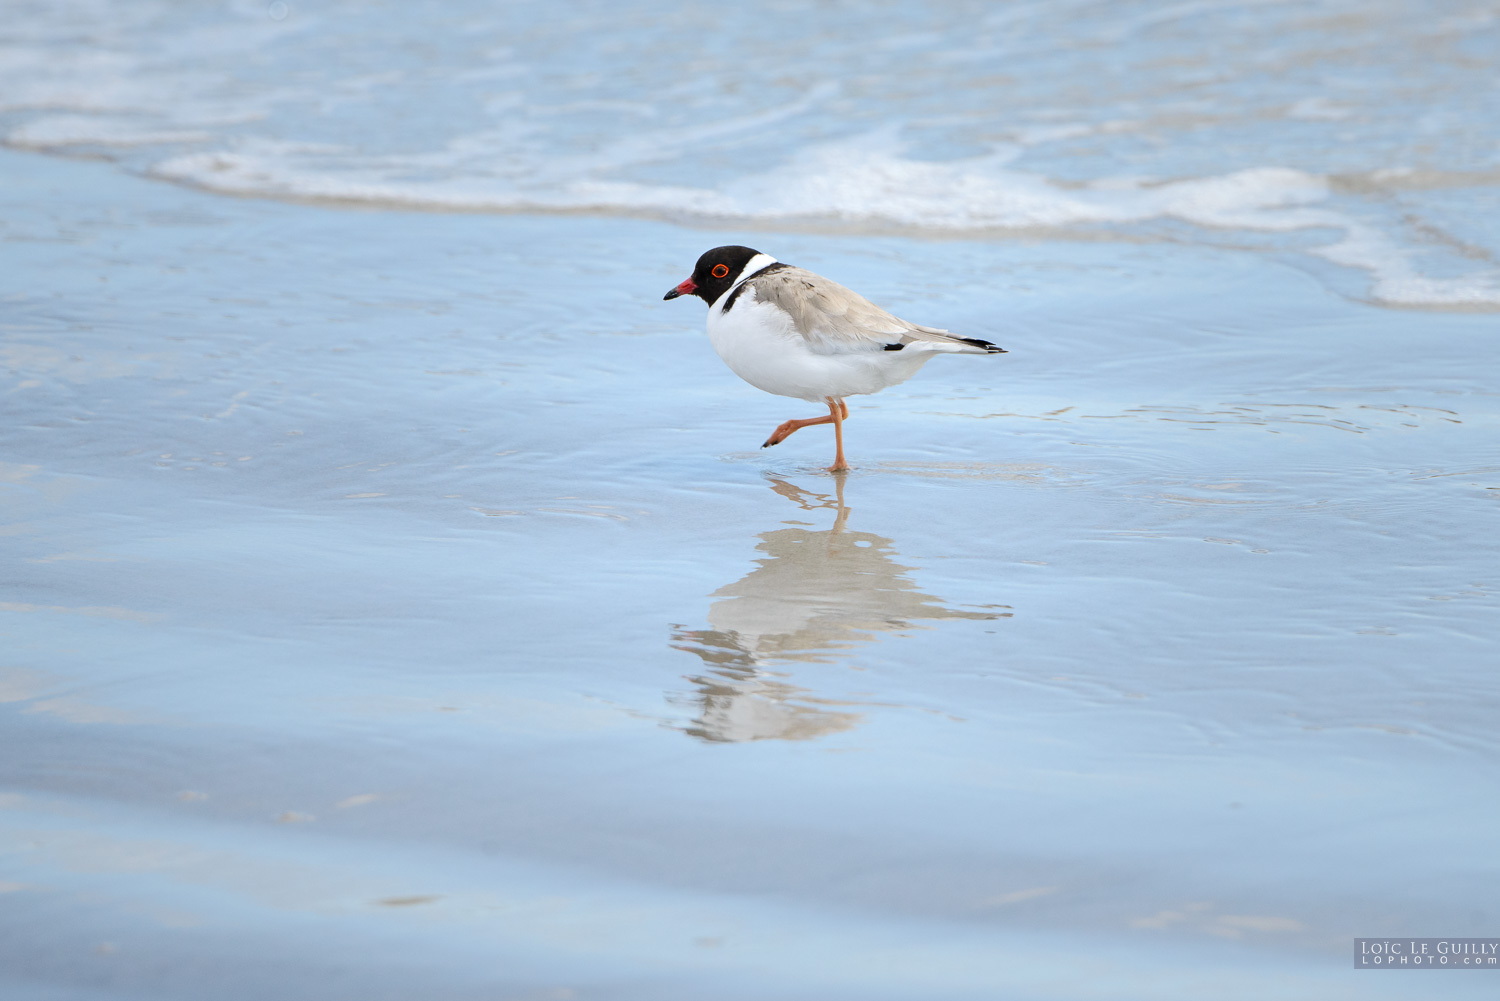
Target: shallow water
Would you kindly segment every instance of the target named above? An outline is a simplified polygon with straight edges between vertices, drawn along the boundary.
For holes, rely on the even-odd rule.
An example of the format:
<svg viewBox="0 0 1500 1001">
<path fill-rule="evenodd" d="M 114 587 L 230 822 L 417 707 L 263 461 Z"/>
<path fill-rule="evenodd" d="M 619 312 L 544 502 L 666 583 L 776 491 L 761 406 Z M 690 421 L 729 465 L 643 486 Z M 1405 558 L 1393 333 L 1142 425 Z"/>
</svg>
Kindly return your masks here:
<svg viewBox="0 0 1500 1001">
<path fill-rule="evenodd" d="M 1255 34 L 1207 98 L 1216 108 L 1313 101 L 1313 86 L 1263 66 L 1273 33 L 1286 54 L 1349 45 L 1348 116 L 1235 114 L 1165 132 L 1150 154 L 1181 182 L 1273 168 L 1329 225 L 1275 228 L 1260 201 L 1230 206 L 1252 223 L 1173 222 L 1103 167 L 1135 147 L 1026 146 L 1034 191 L 1102 176 L 1111 218 L 1000 233 L 983 193 L 948 198 L 984 224 L 905 220 L 875 199 L 797 219 L 629 218 L 645 201 L 568 214 L 410 211 L 427 193 L 510 189 L 452 158 L 398 191 L 387 158 L 473 133 L 461 45 L 425 90 L 402 89 L 456 34 L 437 12 L 328 27 L 338 11 L 141 7 L 16 21 L 5 60 L 12 146 L 82 109 L 14 99 L 21 51 L 56 57 L 31 83 L 90 82 L 93 122 L 201 131 L 179 146 L 63 144 L 106 163 L 2 151 L 0 529 L 9 571 L 0 604 L 0 985 L 15 998 L 1123 998 L 1377 998 L 1482 996 L 1482 978 L 1349 970 L 1354 935 L 1491 934 L 1496 926 L 1496 528 L 1500 518 L 1500 346 L 1483 255 L 1455 269 L 1412 243 L 1444 204 L 1453 231 L 1496 232 L 1483 102 L 1463 61 L 1418 63 L 1408 76 L 1370 70 L 1414 23 L 1463 50 L 1495 35 L 1477 7 L 1430 18 L 1393 6 L 1312 25 L 1301 5 L 1117 8 L 1086 25 L 1111 45 L 1067 35 L 1064 5 L 1007 8 L 1045 46 L 1018 44 L 1029 109 L 1101 51 L 1146 92 L 1230 19 Z M 659 300 L 706 246 L 746 241 L 845 282 L 912 319 L 998 340 L 1007 356 L 938 359 L 907 385 L 850 403 L 848 479 L 823 474 L 832 446 L 820 427 L 760 451 L 766 432 L 806 407 L 739 384 L 709 350 L 698 304 Z M 857 134 L 861 114 L 932 139 L 930 170 L 987 171 L 962 138 L 998 126 L 933 122 L 929 84 L 892 96 L 855 72 L 878 46 L 841 42 L 827 11 L 811 13 L 823 61 L 731 32 L 761 63 L 693 69 L 723 82 L 695 114 L 753 119 L 727 161 L 713 136 L 570 175 L 564 147 L 631 131 L 613 111 L 519 146 L 532 208 L 564 204 L 580 178 L 741 197 Z M 672 80 L 598 30 L 530 9 L 517 51 L 553 73 L 516 72 L 512 104 L 549 127 L 572 116 L 529 104 L 566 87 L 643 102 L 673 134 Z M 328 162 L 285 148 L 277 165 L 354 197 L 349 170 L 386 184 L 358 210 L 246 199 L 161 182 L 180 157 L 245 155 L 273 132 L 347 146 Z M 1422 288 L 1470 293 L 1468 311 L 1382 308 L 1381 273 L 1328 260 L 1362 213 Z M 1426 188 L 1420 219 L 1395 195 L 1344 192 L 1326 179 L 1405 164 L 1469 175 L 1472 188 Z M 978 80 L 958 8 L 913 49 Z M 320 52 L 334 40 L 385 74 L 345 103 Z M 676 52 L 682 13 L 663 8 L 615 38 Z M 774 143 L 762 115 L 783 85 L 813 94 Z M 1423 141 L 1379 113 L 1403 95 L 1432 111 Z M 818 106 L 821 75 L 871 103 Z M 450 113 L 399 119 L 391 102 L 401 93 Z M 57 59 L 80 30 L 103 39 L 88 60 Z M 245 61 L 214 83 L 214 37 Z M 608 53 L 643 76 L 589 80 Z M 813 75 L 796 86 L 773 83 L 775 59 Z M 1014 195 L 1011 160 L 984 176 Z M 467 11 L 477 52 L 491 23 Z"/>
<path fill-rule="evenodd" d="M 0 34 L 0 138 L 15 148 L 108 156 L 140 173 L 216 191 L 307 200 L 467 211 L 544 209 L 821 230 L 1122 235 L 1280 250 L 1350 294 L 1393 305 L 1500 309 L 1495 218 L 1500 209 L 1500 101 L 1492 85 L 1500 12 L 1486 2 L 1208 0 L 1180 3 L 1104 2 L 810 4 L 786 2 L 716 7 L 668 2 L 540 4 L 298 3 L 16 2 Z"/>
</svg>

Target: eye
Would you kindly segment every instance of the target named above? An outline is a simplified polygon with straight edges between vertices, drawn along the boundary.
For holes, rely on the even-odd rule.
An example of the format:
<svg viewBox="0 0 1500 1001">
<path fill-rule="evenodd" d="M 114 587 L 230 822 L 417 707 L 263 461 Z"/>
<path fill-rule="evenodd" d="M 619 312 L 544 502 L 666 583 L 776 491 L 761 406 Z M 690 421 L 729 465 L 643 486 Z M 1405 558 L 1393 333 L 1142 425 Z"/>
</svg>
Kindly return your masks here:
<svg viewBox="0 0 1500 1001">
<path fill-rule="evenodd" d="M 717 264 L 710 270 L 713 277 L 722 279 L 728 275 L 729 271 L 728 267 L 723 264 Z"/>
</svg>

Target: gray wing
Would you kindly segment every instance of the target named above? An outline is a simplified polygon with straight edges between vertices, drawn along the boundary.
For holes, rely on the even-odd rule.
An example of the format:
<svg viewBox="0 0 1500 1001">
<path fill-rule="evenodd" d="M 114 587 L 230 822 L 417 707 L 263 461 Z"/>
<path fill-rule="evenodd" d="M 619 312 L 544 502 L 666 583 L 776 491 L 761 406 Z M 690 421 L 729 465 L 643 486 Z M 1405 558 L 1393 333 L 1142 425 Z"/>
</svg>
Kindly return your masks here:
<svg viewBox="0 0 1500 1001">
<path fill-rule="evenodd" d="M 986 341 L 959 337 L 941 329 L 920 326 L 896 317 L 848 288 L 805 269 L 786 266 L 748 280 L 758 299 L 778 306 L 791 316 L 797 330 L 816 352 L 839 353 L 855 351 L 899 350 L 910 345 L 922 350 L 974 353 L 999 353 L 1000 349 Z"/>
</svg>

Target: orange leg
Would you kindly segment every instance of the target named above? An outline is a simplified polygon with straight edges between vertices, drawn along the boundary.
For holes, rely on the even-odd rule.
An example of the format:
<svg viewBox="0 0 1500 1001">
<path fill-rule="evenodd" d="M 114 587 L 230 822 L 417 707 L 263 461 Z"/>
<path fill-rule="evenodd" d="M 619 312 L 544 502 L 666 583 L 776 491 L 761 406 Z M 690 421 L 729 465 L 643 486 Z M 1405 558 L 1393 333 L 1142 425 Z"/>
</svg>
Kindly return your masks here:
<svg viewBox="0 0 1500 1001">
<path fill-rule="evenodd" d="M 842 422 L 848 415 L 847 406 L 842 400 L 831 397 L 826 397 L 830 412 L 830 419 L 834 425 L 836 445 L 836 456 L 834 465 L 829 467 L 829 471 L 835 473 L 847 472 L 848 468 L 843 451 L 842 434 Z"/>
<path fill-rule="evenodd" d="M 796 431 L 802 428 L 810 426 L 834 423 L 835 419 L 832 415 L 811 419 L 789 420 L 780 425 L 763 444 L 763 448 L 779 444 Z"/>
<path fill-rule="evenodd" d="M 842 434 L 842 421 L 848 417 L 848 406 L 843 400 L 827 396 L 826 400 L 830 411 L 828 415 L 818 418 L 789 420 L 781 424 L 763 444 L 763 448 L 779 444 L 793 433 L 805 427 L 830 423 L 834 425 L 836 446 L 836 456 L 834 465 L 829 467 L 829 471 L 837 473 L 845 472 L 849 469 L 843 453 Z"/>
</svg>

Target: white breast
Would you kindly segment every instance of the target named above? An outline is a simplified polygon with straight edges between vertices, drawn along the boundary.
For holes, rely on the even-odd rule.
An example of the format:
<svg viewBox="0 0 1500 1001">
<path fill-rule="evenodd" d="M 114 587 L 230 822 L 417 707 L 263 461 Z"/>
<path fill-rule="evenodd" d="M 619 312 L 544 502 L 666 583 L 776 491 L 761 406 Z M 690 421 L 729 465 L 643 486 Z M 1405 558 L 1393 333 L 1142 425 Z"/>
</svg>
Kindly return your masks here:
<svg viewBox="0 0 1500 1001">
<path fill-rule="evenodd" d="M 757 300 L 753 286 L 742 291 L 727 314 L 721 310 L 731 291 L 710 306 L 706 328 L 714 349 L 732 371 L 753 386 L 773 394 L 819 402 L 830 396 L 839 398 L 875 392 L 911 377 L 931 356 L 928 352 L 864 350 L 835 353 L 814 352 L 785 311 L 770 303 Z"/>
</svg>

